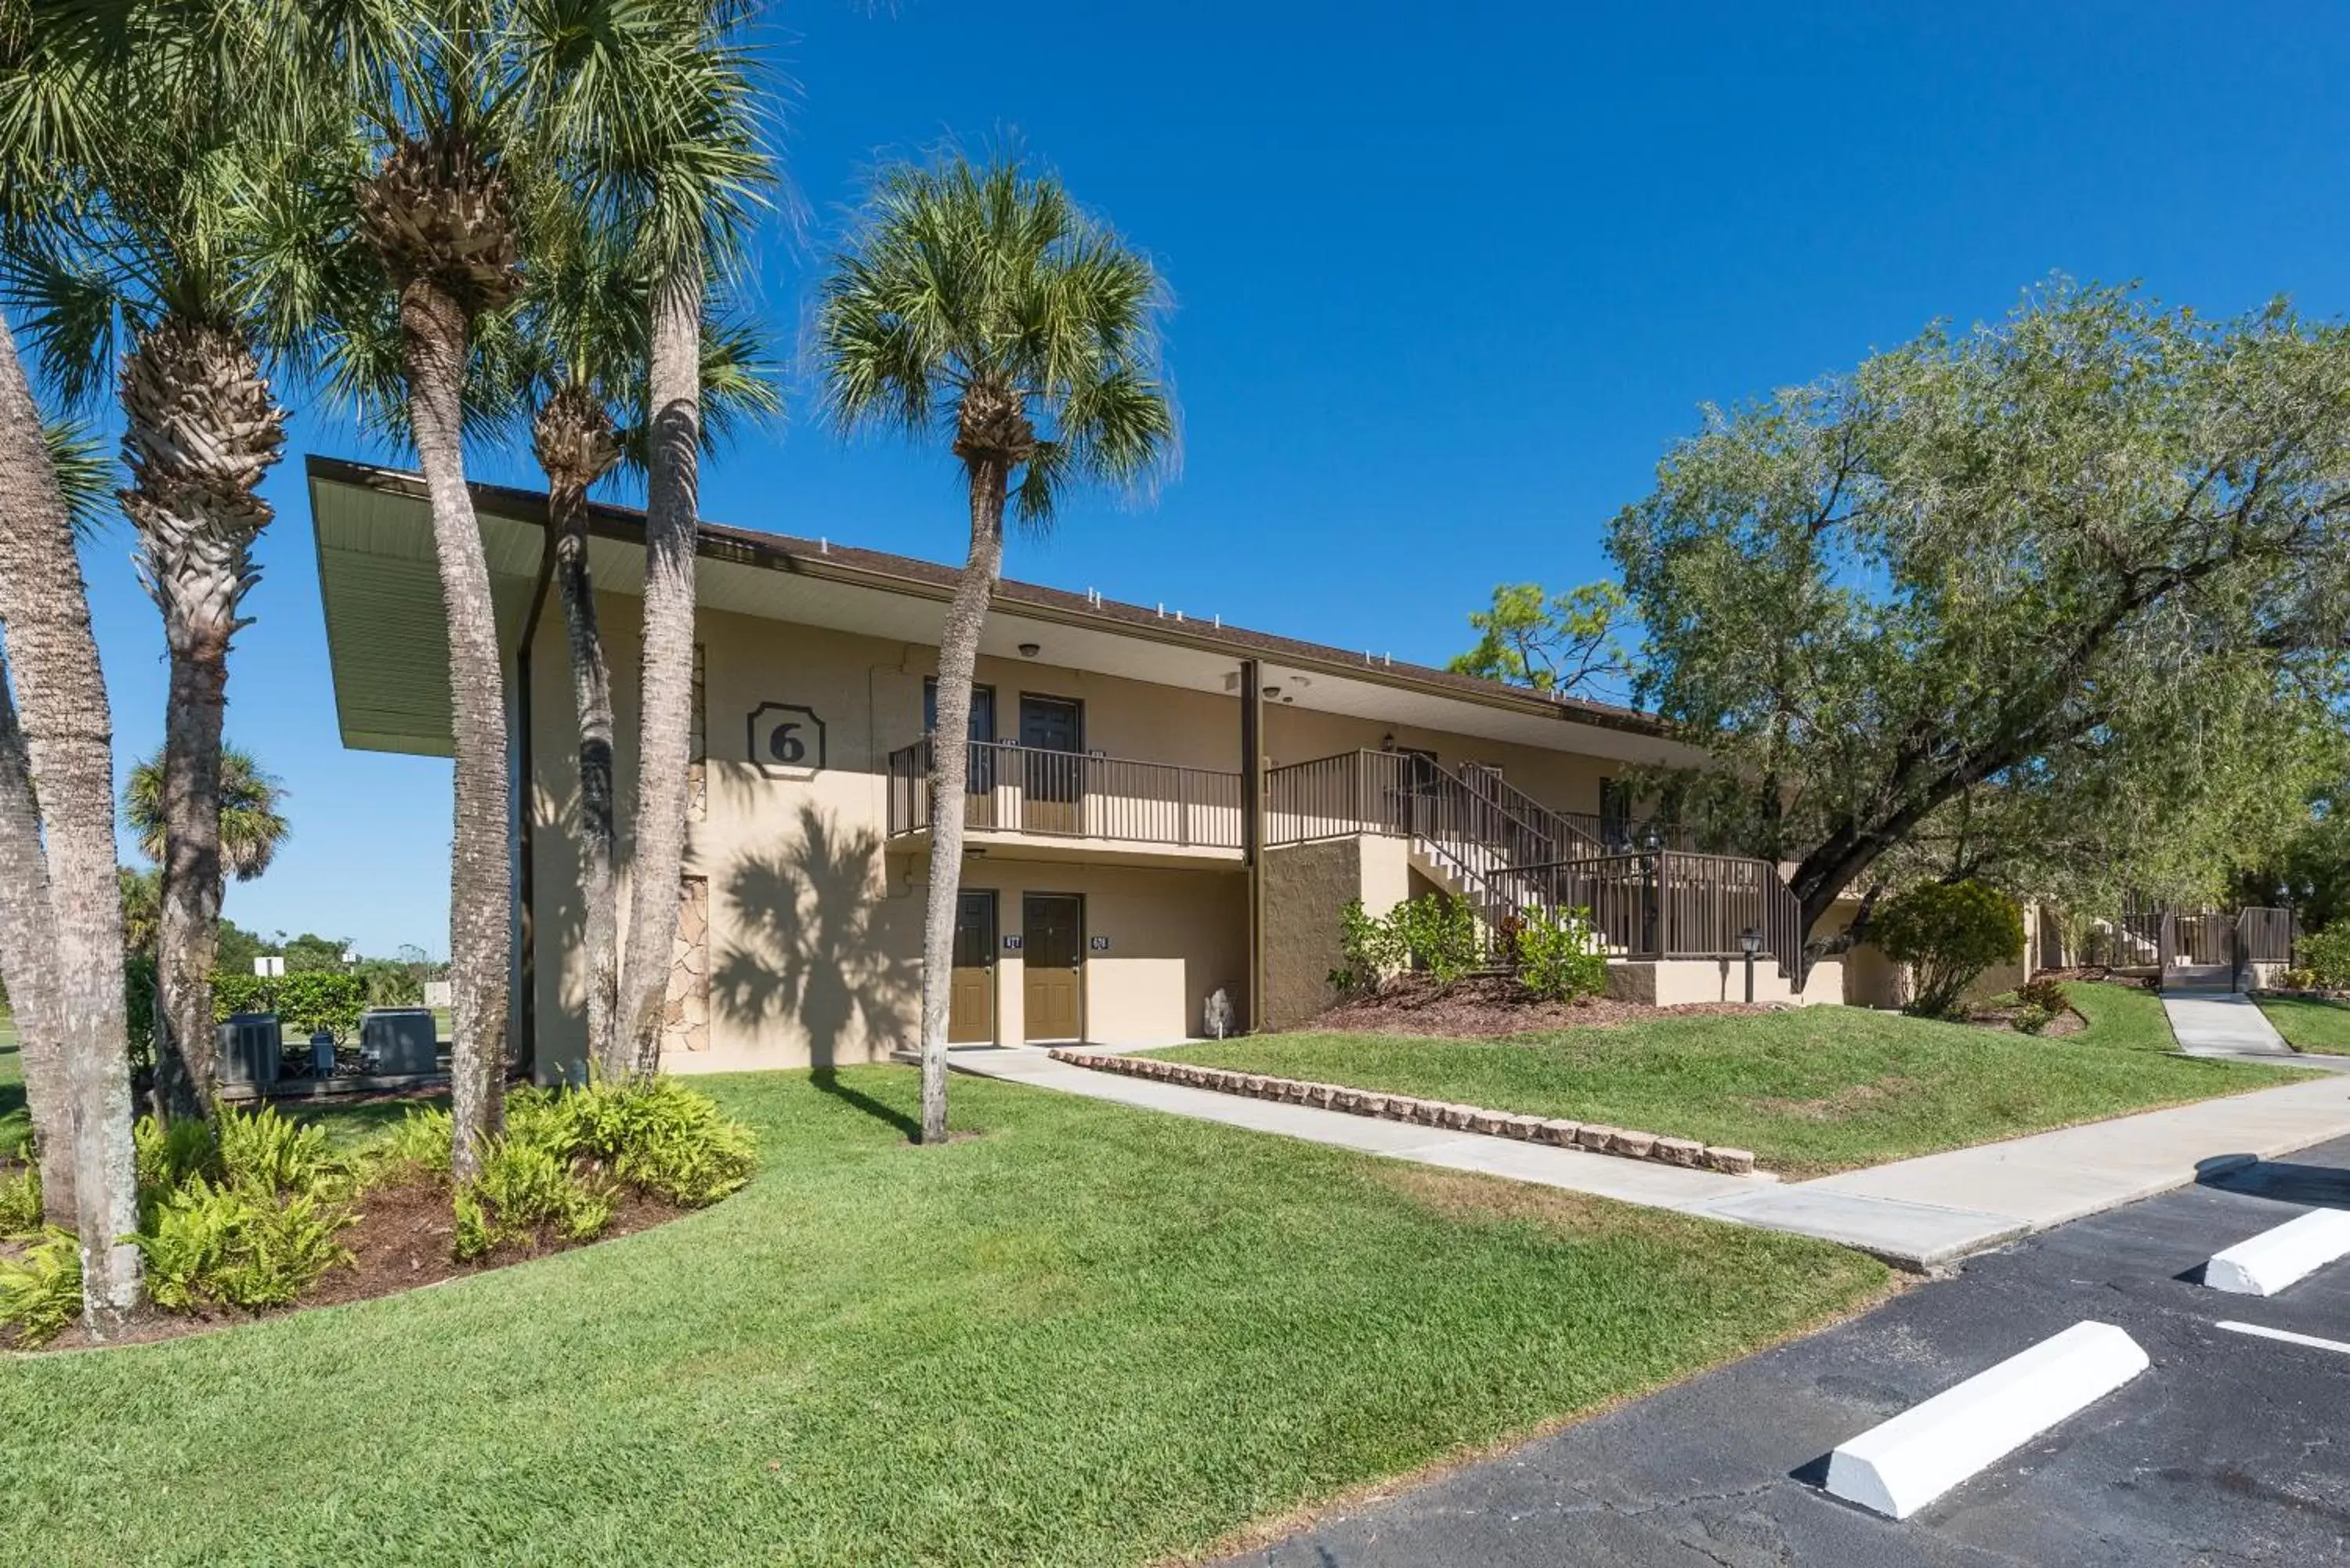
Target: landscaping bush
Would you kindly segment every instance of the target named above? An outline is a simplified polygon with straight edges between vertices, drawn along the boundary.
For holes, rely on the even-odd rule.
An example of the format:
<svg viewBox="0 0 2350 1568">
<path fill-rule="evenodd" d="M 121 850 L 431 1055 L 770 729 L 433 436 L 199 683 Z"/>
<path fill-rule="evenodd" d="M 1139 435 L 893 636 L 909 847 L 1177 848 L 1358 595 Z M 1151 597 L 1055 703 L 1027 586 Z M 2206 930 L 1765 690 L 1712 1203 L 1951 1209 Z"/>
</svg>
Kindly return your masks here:
<svg viewBox="0 0 2350 1568">
<path fill-rule="evenodd" d="M 1407 958 L 1416 967 L 1430 974 L 1440 984 L 1451 985 L 1477 967 L 1483 960 L 1483 942 L 1475 910 L 1464 898 L 1439 893 L 1410 899 L 1399 904 L 1390 917 Z"/>
<path fill-rule="evenodd" d="M 2303 937 L 2298 946 L 2302 963 L 2308 969 L 2316 986 L 2330 989 L 2350 987 L 2350 919 L 2338 919 L 2324 929 Z"/>
<path fill-rule="evenodd" d="M 756 1167 L 756 1138 L 748 1127 L 723 1116 L 713 1101 L 671 1078 L 658 1077 L 640 1085 L 597 1085 L 566 1094 L 561 1102 L 573 1125 L 576 1149 L 608 1163 L 618 1179 L 686 1207 L 705 1207 L 742 1188 Z"/>
<path fill-rule="evenodd" d="M 2053 978 L 2029 980 L 2016 989 L 2016 1000 L 2024 1006 L 2040 1008 L 2053 1018 L 2065 1012 L 2069 1007 L 2069 999 L 2064 983 Z"/>
<path fill-rule="evenodd" d="M 333 1033 L 339 1044 L 354 1035 L 361 1014 L 369 1004 L 368 980 L 362 975 L 328 971 L 307 971 L 272 977 L 218 972 L 213 979 L 213 1009 L 216 1021 L 242 1012 L 274 1012 L 278 1016 L 283 1033 L 289 1041 L 304 1040 L 321 1028 Z"/>
<path fill-rule="evenodd" d="M 12 1171 L 0 1166 L 0 1238 L 32 1233 L 39 1229 L 43 1211 L 43 1193 L 39 1171 L 29 1145 L 20 1149 L 21 1168 Z"/>
<path fill-rule="evenodd" d="M 1607 984 L 1607 963 L 1586 909 L 1566 911 L 1543 909 L 1520 919 L 1513 936 L 1520 981 L 1536 996 L 1559 1001 L 1602 992 Z"/>
<path fill-rule="evenodd" d="M 156 1208 L 151 1228 L 134 1238 L 145 1258 L 150 1293 L 157 1306 L 180 1312 L 213 1304 L 252 1310 L 290 1304 L 330 1269 L 353 1260 L 335 1238 L 358 1220 L 348 1209 L 306 1191 L 279 1195 L 243 1181 L 217 1184 L 199 1175 L 183 1183 Z"/>
<path fill-rule="evenodd" d="M 462 1260 L 478 1260 L 508 1240 L 526 1240 L 546 1226 L 569 1241 L 591 1240 L 608 1227 L 624 1189 L 688 1207 L 707 1206 L 740 1189 L 756 1168 L 755 1137 L 746 1126 L 724 1117 L 712 1099 L 667 1077 L 650 1081 L 561 1090 L 521 1089 L 508 1096 L 505 1132 L 484 1147 L 481 1171 L 453 1193 L 456 1221 L 455 1252 Z M 378 1156 L 387 1168 L 399 1166 L 447 1173 L 452 1124 L 446 1112 L 416 1111 L 395 1128 Z"/>
<path fill-rule="evenodd" d="M 446 1176 L 451 1173 L 453 1146 L 453 1121 L 450 1111 L 429 1109 L 411 1110 L 376 1147 L 374 1155 L 380 1172 L 403 1168 Z"/>
<path fill-rule="evenodd" d="M 2023 940 L 2021 909 L 2009 896 L 1978 881 L 1921 884 L 1896 897 L 1877 910 L 1870 926 L 1870 939 L 1894 961 L 1913 966 L 1918 986 L 1909 1011 L 1924 1016 L 1946 1016 L 1955 1008 L 1962 992 L 1984 970 L 2020 952 Z"/>
<path fill-rule="evenodd" d="M 2279 978 L 2280 985 L 2286 990 L 2304 991 L 2317 988 L 2318 983 L 2315 971 L 2306 967 L 2283 970 Z"/>
<path fill-rule="evenodd" d="M 2043 1032 L 2058 1014 L 2054 1012 L 2040 1004 L 2027 1002 L 2014 1010 L 2008 1017 L 2013 1028 L 2023 1033 L 2036 1035 Z"/>
<path fill-rule="evenodd" d="M 221 1172 L 229 1183 L 269 1194 L 295 1194 L 321 1197 L 340 1196 L 348 1179 L 346 1165 L 329 1151 L 324 1127 L 295 1124 L 270 1107 L 249 1113 L 224 1106 L 214 1117 L 213 1133 Z"/>
<path fill-rule="evenodd" d="M 1341 964 L 1328 973 L 1329 983 L 1342 995 L 1372 994 L 1380 989 L 1389 976 L 1404 968 L 1408 960 L 1393 921 L 1368 914 L 1359 898 L 1348 900 L 1340 912 Z"/>
<path fill-rule="evenodd" d="M 165 1199 L 186 1180 L 198 1177 L 215 1178 L 221 1174 L 220 1155 L 212 1123 L 187 1118 L 166 1125 L 151 1116 L 142 1116 L 133 1125 L 135 1181 L 142 1211 Z"/>
<path fill-rule="evenodd" d="M 36 1348 L 74 1323 L 81 1308 L 81 1265 L 78 1241 L 72 1232 L 51 1227 L 27 1251 L 20 1262 L 0 1258 L 0 1328 L 18 1348 Z"/>
</svg>

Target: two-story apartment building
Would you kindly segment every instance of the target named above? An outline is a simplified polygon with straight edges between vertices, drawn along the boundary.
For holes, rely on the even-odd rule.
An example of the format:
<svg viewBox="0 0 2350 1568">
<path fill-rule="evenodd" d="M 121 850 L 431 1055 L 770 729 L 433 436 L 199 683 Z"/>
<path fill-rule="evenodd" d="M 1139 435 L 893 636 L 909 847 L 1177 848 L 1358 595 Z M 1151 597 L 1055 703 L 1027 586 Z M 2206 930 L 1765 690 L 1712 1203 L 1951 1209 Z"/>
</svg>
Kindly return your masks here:
<svg viewBox="0 0 2350 1568">
<path fill-rule="evenodd" d="M 1619 780 L 1638 764 L 1696 760 L 1646 715 L 1228 626 L 1180 612 L 1006 580 L 992 609 L 978 669 L 951 1034 L 957 1044 L 1083 1039 L 1132 1044 L 1198 1034 L 1219 992 L 1241 1027 L 1290 1027 L 1325 1006 L 1345 900 L 1380 909 L 1412 893 L 1440 888 L 1471 897 L 1495 923 L 1543 901 L 1595 909 L 1626 992 L 1669 1002 L 1735 997 L 1757 947 L 1762 998 L 1843 1001 L 1840 966 L 1814 964 L 1797 996 L 1784 885 L 1765 862 L 1694 854 L 1634 819 Z M 937 639 L 955 569 L 924 560 L 704 524 L 699 561 L 695 779 L 664 1062 L 680 1070 L 869 1061 L 918 1044 L 922 897 L 930 873 L 928 763 Z M 580 899 L 574 840 L 577 729 L 543 496 L 484 486 L 476 496 L 507 662 L 518 791 L 516 1041 L 542 1079 L 561 1076 L 581 1055 Z M 338 722 L 347 746 L 430 754 L 450 751 L 445 632 L 422 484 L 411 474 L 313 457 L 308 473 Z M 596 507 L 589 550 L 614 678 L 623 790 L 631 777 L 642 536 L 639 513 Z"/>
</svg>

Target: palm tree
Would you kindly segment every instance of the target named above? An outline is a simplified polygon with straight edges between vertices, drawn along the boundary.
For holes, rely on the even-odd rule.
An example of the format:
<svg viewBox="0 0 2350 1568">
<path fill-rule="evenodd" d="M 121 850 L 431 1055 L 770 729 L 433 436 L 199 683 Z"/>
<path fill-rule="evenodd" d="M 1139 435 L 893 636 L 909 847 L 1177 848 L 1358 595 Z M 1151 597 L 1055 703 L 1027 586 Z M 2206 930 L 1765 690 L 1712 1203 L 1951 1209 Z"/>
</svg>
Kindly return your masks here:
<svg viewBox="0 0 2350 1568">
<path fill-rule="evenodd" d="M 73 1105 L 68 1084 L 57 955 L 51 924 L 51 888 L 27 752 L 5 670 L 0 669 L 0 967 L 19 1042 L 20 1063 L 40 1174 L 46 1222 L 71 1230 L 77 1222 Z M 94 536 L 100 525 L 112 471 L 95 442 L 67 424 L 54 422 L 46 432 L 51 461 L 73 532 L 82 541 Z"/>
<path fill-rule="evenodd" d="M 24 791 L 37 798 L 38 866 L 46 875 L 46 900 L 38 874 L 12 889 L 12 898 L 30 898 L 54 959 L 57 1048 L 73 1145 L 72 1190 L 83 1280 L 84 1324 L 93 1335 L 109 1336 L 138 1313 L 144 1278 L 139 1251 L 123 1240 L 137 1229 L 120 906 L 116 882 L 110 712 L 75 544 L 72 516 L 12 327 L 0 317 L 0 623 L 22 735 L 26 778 L 0 786 L 0 795 L 15 794 L 19 830 Z M 23 0 L 0 0 L 0 246 L 11 246 L 38 215 L 32 202 L 67 201 L 59 172 L 78 167 L 96 135 L 92 105 L 38 68 L 42 43 Z"/>
<path fill-rule="evenodd" d="M 953 929 L 962 852 L 967 753 L 968 720 L 977 647 L 991 596 L 1001 573 L 1006 504 L 1031 528 L 1047 527 L 1063 490 L 1082 478 L 1132 483 L 1172 455 L 1176 412 L 1159 376 L 1157 321 L 1166 293 L 1151 264 L 1078 209 L 1054 176 L 1028 174 L 1015 160 L 977 168 L 952 152 L 929 167 L 894 166 L 882 172 L 824 287 L 817 333 L 829 405 L 841 426 L 886 425 L 914 438 L 945 436 L 969 483 L 969 552 L 941 631 L 935 732 L 953 741 L 931 746 L 930 876 L 924 929 L 921 1142 L 946 1137 L 946 1044 Z"/>
<path fill-rule="evenodd" d="M 285 418 L 253 348 L 239 265 L 248 192 L 273 173 L 283 126 L 263 126 L 245 62 L 266 47 L 236 5 L 132 6 L 119 28 L 84 5 L 63 0 L 40 7 L 43 25 L 27 72 L 72 86 L 97 128 L 51 175 L 59 199 L 14 230 L 5 253 L 6 294 L 34 325 L 29 337 L 45 376 L 72 401 L 92 398 L 113 372 L 117 337 L 130 341 L 116 386 L 124 421 L 123 456 L 132 482 L 120 497 L 138 533 L 140 575 L 162 615 L 170 670 L 156 858 L 162 870 L 156 1052 L 158 1106 L 170 1116 L 208 1114 L 213 1078 L 211 979 L 220 912 L 220 753 L 229 651 L 255 573 L 250 545 L 274 514 L 257 486 L 280 456 Z"/>
<path fill-rule="evenodd" d="M 588 491 L 623 464 L 642 472 L 650 434 L 640 423 L 625 429 L 611 414 L 612 405 L 645 408 L 649 282 L 608 234 L 579 222 L 546 225 L 522 317 L 522 343 L 510 358 L 538 388 L 532 443 L 547 481 L 549 518 L 556 540 L 553 576 L 565 618 L 578 732 L 578 824 L 588 1059 L 607 1080 L 629 1075 L 637 1061 L 633 1043 L 617 1028 L 619 971 L 613 715 L 608 669 L 599 627 L 588 551 Z M 700 330 L 702 396 L 712 416 L 701 426 L 702 443 L 708 449 L 739 419 L 771 414 L 779 405 L 751 328 L 720 310 Z"/>
<path fill-rule="evenodd" d="M 658 1065 L 663 996 L 671 973 L 688 815 L 698 523 L 698 459 L 703 448 L 704 328 L 712 282 L 736 259 L 769 178 L 754 63 L 742 38 L 752 8 L 739 0 L 660 0 L 608 19 L 608 46 L 590 60 L 573 45 L 548 53 L 570 71 L 560 112 L 550 116 L 555 140 L 583 172 L 586 190 L 614 232 L 627 234 L 647 279 L 644 396 L 648 504 L 640 647 L 639 778 L 628 945 L 619 971 L 617 1038 L 632 1053 L 631 1070 L 645 1075 Z"/>
<path fill-rule="evenodd" d="M 250 881 L 264 873 L 291 829 L 278 809 L 285 793 L 276 779 L 263 770 L 251 753 L 225 742 L 220 749 L 218 857 L 221 871 L 238 881 Z M 134 765 L 125 794 L 125 815 L 139 837 L 141 853 L 160 867 L 164 864 L 168 826 L 165 806 L 166 768 L 162 753 Z"/>
</svg>

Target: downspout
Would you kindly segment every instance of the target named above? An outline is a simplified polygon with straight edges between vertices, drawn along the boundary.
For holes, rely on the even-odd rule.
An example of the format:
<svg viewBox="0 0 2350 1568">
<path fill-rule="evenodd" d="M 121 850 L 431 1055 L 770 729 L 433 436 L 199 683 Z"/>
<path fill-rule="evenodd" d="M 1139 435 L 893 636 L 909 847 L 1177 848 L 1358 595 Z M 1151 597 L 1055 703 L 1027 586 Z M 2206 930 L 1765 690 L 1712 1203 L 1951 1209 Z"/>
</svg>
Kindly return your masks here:
<svg viewBox="0 0 2350 1568">
<path fill-rule="evenodd" d="M 554 561 L 554 533 L 550 520 L 542 523 L 542 552 L 531 601 L 519 635 L 515 661 L 515 674 L 517 870 L 517 913 L 515 1039 L 516 1062 L 536 1078 L 535 816 L 536 801 L 533 732 L 532 651 L 548 590 Z"/>
<path fill-rule="evenodd" d="M 1248 971 L 1247 1026 L 1252 1033 L 1264 1031 L 1263 831 L 1264 784 L 1261 670 L 1256 659 L 1244 659 L 1240 666 L 1241 729 L 1243 850 L 1246 879 Z"/>
</svg>

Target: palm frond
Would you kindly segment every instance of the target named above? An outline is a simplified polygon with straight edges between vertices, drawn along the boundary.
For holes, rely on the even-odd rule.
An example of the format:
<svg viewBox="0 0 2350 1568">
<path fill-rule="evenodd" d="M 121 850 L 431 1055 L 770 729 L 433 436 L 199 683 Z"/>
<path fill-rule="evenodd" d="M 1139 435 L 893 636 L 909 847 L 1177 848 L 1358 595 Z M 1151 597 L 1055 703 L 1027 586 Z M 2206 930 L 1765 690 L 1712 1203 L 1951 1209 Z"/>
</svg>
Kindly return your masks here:
<svg viewBox="0 0 2350 1568">
<path fill-rule="evenodd" d="M 74 536 L 87 542 L 104 531 L 113 520 L 117 469 L 101 439 L 88 426 L 68 418 L 46 421 L 41 433 Z"/>
</svg>

